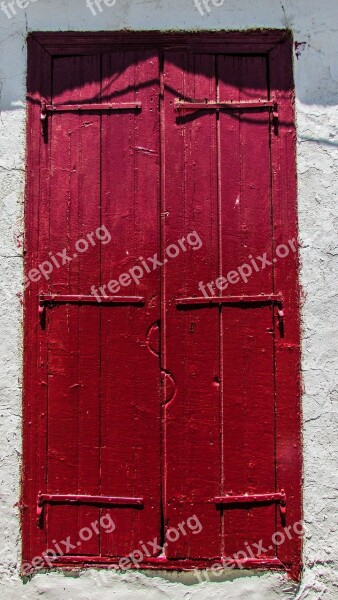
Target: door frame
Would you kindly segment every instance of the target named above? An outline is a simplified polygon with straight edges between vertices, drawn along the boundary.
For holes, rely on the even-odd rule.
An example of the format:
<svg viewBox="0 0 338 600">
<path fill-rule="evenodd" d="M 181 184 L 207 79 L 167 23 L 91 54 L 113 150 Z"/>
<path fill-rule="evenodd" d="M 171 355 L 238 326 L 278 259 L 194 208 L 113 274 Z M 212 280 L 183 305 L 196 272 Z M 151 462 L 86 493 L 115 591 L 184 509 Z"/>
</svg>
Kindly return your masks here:
<svg viewBox="0 0 338 600">
<path fill-rule="evenodd" d="M 274 237 L 277 244 L 297 237 L 296 135 L 295 127 L 293 70 L 292 65 L 293 42 L 291 33 L 285 30 L 264 30 L 262 31 L 237 32 L 166 33 L 154 32 L 37 32 L 28 37 L 28 76 L 27 167 L 25 213 L 25 274 L 35 267 L 34 254 L 29 251 L 38 233 L 35 226 L 34 197 L 37 187 L 36 173 L 40 170 L 40 155 L 44 152 L 39 115 L 41 99 L 50 97 L 51 79 L 51 58 L 56 55 L 86 55 L 128 48 L 197 50 L 209 53 L 268 55 L 270 94 L 278 103 L 278 134 L 271 137 L 272 192 L 274 199 Z M 287 294 L 284 307 L 293 333 L 286 339 L 276 339 L 276 351 L 282 368 L 276 370 L 277 405 L 276 434 L 277 443 L 276 456 L 279 471 L 279 487 L 287 483 L 293 494 L 288 500 L 288 512 L 294 523 L 302 518 L 301 499 L 301 429 L 300 332 L 299 316 L 300 294 L 298 279 L 299 261 L 297 251 L 285 271 L 280 270 L 280 277 L 287 282 Z M 29 358 L 31 347 L 38 343 L 35 338 L 38 310 L 26 289 L 24 299 L 24 337 L 23 446 L 22 493 L 20 505 L 22 511 L 23 561 L 31 559 L 34 555 L 38 531 L 32 518 L 44 457 L 44 429 L 39 418 L 42 407 L 37 405 L 36 400 L 42 392 L 38 388 L 36 373 Z M 299 578 L 301 567 L 301 540 L 284 551 L 282 545 L 280 558 L 275 560 L 245 559 L 245 568 L 261 568 L 287 570 L 295 579 Z M 210 567 L 214 561 L 166 561 L 160 558 L 143 563 L 142 568 L 185 570 Z M 90 565 L 105 567 L 119 560 L 94 557 L 75 560 L 64 556 L 52 563 L 55 568 Z M 296 457 L 291 466 L 285 459 L 285 452 L 291 443 L 296 447 Z M 294 398 L 291 411 L 289 397 Z M 239 559 L 238 566 L 244 566 Z"/>
</svg>

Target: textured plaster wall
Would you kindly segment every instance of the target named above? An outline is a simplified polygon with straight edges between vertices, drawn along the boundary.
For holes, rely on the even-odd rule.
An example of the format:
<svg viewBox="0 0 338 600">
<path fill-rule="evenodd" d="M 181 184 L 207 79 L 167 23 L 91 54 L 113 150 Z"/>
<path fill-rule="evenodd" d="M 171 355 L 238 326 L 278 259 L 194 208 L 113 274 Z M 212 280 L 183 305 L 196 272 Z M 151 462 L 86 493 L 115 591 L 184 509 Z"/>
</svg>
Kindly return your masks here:
<svg viewBox="0 0 338 600">
<path fill-rule="evenodd" d="M 336 514 L 338 490 L 336 452 L 338 447 L 336 374 L 338 345 L 337 260 L 337 167 L 338 5 L 336 0 L 225 0 L 224 4 L 201 16 L 191 0 L 117 0 L 115 6 L 105 9 L 102 15 L 93 16 L 82 0 L 31 0 L 26 10 L 18 9 L 11 20 L 0 10 L 0 332 L 0 529 L 1 533 L 0 556 L 1 568 L 0 599 L 30 599 L 106 600 L 115 598 L 119 600 L 204 600 L 239 599 L 257 600 L 292 599 L 313 600 L 338 598 L 337 558 L 338 554 Z M 14 506 L 18 499 L 21 452 L 21 405 L 22 321 L 20 298 L 22 275 L 22 252 L 21 248 L 25 157 L 25 115 L 26 35 L 33 30 L 198 29 L 244 29 L 256 27 L 287 28 L 293 30 L 295 41 L 305 43 L 297 48 L 301 53 L 295 60 L 298 142 L 299 225 L 301 245 L 301 279 L 304 295 L 302 311 L 303 330 L 304 508 L 306 535 L 304 553 L 305 570 L 302 582 L 299 586 L 280 574 L 231 573 L 213 582 L 200 584 L 190 575 L 147 575 L 142 573 L 106 574 L 105 580 L 94 570 L 70 575 L 59 573 L 39 574 L 24 585 L 18 575 L 20 548 L 19 513 Z"/>
</svg>

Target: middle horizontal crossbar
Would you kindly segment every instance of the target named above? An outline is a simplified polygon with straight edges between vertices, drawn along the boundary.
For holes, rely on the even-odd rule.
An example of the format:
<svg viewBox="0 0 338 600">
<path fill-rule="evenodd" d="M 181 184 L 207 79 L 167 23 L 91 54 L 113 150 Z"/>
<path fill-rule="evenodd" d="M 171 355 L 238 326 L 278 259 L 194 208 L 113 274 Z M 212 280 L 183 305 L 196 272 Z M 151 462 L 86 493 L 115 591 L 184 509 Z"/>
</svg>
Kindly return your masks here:
<svg viewBox="0 0 338 600">
<path fill-rule="evenodd" d="M 227 305 L 225 304 L 233 305 L 249 303 L 261 304 L 272 303 L 282 303 L 283 299 L 280 294 L 261 294 L 259 295 L 226 296 L 200 297 L 189 297 L 176 299 L 176 305 L 179 306 L 208 305 Z"/>
<path fill-rule="evenodd" d="M 55 303 L 70 303 L 83 304 L 81 303 L 94 304 L 98 303 L 107 304 L 145 304 L 145 298 L 140 296 L 104 296 L 82 295 L 71 295 L 41 294 L 39 297 L 39 301 L 40 305 Z"/>
</svg>

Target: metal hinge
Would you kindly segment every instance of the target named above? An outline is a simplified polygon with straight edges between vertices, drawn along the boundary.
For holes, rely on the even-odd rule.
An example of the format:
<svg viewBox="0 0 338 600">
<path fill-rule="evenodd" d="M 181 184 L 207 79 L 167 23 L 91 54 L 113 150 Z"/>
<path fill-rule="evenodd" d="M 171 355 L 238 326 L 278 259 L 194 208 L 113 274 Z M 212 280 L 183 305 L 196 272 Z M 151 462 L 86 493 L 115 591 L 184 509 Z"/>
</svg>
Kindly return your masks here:
<svg viewBox="0 0 338 600">
<path fill-rule="evenodd" d="M 280 511 L 282 517 L 284 520 L 286 513 L 286 496 L 285 492 L 282 488 L 279 492 L 260 494 L 250 494 L 238 495 L 228 494 L 221 496 L 216 496 L 214 499 L 215 504 L 219 506 L 232 505 L 240 503 L 245 504 L 256 504 L 263 503 L 261 504 L 279 503 Z"/>
<path fill-rule="evenodd" d="M 244 295 L 232 296 L 210 296 L 177 298 L 175 302 L 177 307 L 185 307 L 197 305 L 231 305 L 255 304 L 259 305 L 264 304 L 275 304 L 279 307 L 281 307 L 283 303 L 283 298 L 281 294 L 275 294 L 271 293 L 271 294 Z"/>
<path fill-rule="evenodd" d="M 176 111 L 195 110 L 237 110 L 264 109 L 272 112 L 272 121 L 275 133 L 278 131 L 278 105 L 276 99 L 268 100 L 246 101 L 218 101 L 198 100 L 185 101 L 176 97 L 174 104 L 174 108 Z"/>
<path fill-rule="evenodd" d="M 241 101 L 219 101 L 197 100 L 186 101 L 176 98 L 174 104 L 175 110 L 209 110 L 213 109 L 220 110 L 232 110 L 257 109 L 265 109 L 277 111 L 277 102 L 274 100 Z"/>
<path fill-rule="evenodd" d="M 99 296 L 76 294 L 55 294 L 45 293 L 39 295 L 38 302 L 38 316 L 41 326 L 44 327 L 45 323 L 45 315 L 46 307 L 51 307 L 60 304 L 88 304 L 101 305 L 99 304 L 108 305 L 130 305 L 141 306 L 145 304 L 145 298 L 141 296 Z"/>
<path fill-rule="evenodd" d="M 14 504 L 14 507 L 18 508 L 21 513 L 26 509 L 28 508 L 28 505 L 23 502 L 22 499 L 20 500 Z"/>
<path fill-rule="evenodd" d="M 137 101 L 131 102 L 109 103 L 94 103 L 72 104 L 48 104 L 45 99 L 41 99 L 41 114 L 40 116 L 44 134 L 45 130 L 45 125 L 48 114 L 67 112 L 75 112 L 98 111 L 100 112 L 105 111 L 121 111 L 135 110 L 139 111 L 142 107 L 142 103 Z"/>
<path fill-rule="evenodd" d="M 89 505 L 95 505 L 99 507 L 106 506 L 110 506 L 124 508 L 128 507 L 143 508 L 144 502 L 144 497 L 124 497 L 102 496 L 71 494 L 61 495 L 63 494 L 44 494 L 40 492 L 37 499 L 37 526 L 41 528 L 43 525 L 43 512 L 45 503 L 56 504 Z"/>
<path fill-rule="evenodd" d="M 186 297 L 176 298 L 175 302 L 178 309 L 185 309 L 185 310 L 197 308 L 217 306 L 231 306 L 255 305 L 259 306 L 268 304 L 272 304 L 277 309 L 278 326 L 281 336 L 284 337 L 284 320 L 283 297 L 280 293 L 276 294 L 269 294 L 248 295 L 234 296 L 216 296 Z"/>
</svg>

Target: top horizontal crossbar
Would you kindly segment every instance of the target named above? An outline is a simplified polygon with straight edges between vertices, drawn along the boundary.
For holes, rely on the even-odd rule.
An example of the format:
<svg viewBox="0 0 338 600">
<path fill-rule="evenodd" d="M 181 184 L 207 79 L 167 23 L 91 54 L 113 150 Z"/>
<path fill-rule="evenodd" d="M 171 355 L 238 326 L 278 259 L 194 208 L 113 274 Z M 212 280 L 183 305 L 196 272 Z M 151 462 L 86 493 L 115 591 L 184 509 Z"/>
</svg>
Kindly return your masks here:
<svg viewBox="0 0 338 600">
<path fill-rule="evenodd" d="M 56 105 L 52 104 L 48 104 L 42 100 L 41 109 L 42 119 L 48 112 L 53 113 L 59 112 L 98 111 L 108 111 L 131 110 L 140 110 L 142 106 L 141 102 L 133 102 L 111 103 L 95 103 L 73 104 L 62 104 Z"/>
<path fill-rule="evenodd" d="M 273 100 L 249 101 L 232 102 L 232 101 L 221 102 L 211 101 L 183 101 L 175 98 L 175 110 L 202 110 L 219 109 L 230 110 L 253 109 L 270 109 L 277 110 L 277 103 Z"/>
</svg>

